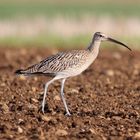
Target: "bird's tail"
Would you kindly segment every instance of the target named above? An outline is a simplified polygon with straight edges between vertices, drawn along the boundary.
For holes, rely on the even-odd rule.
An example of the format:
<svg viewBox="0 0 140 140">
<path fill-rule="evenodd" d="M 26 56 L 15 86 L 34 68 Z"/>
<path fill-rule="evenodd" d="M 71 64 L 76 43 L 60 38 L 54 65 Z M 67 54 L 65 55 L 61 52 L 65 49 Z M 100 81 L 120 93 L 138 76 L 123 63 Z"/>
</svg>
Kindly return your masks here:
<svg viewBox="0 0 140 140">
<path fill-rule="evenodd" d="M 25 71 L 27 70 L 18 69 L 20 70 L 16 70 L 15 73 L 17 75 L 26 75 L 30 74 Z"/>
<path fill-rule="evenodd" d="M 23 70 L 23 69 L 16 70 L 15 73 L 17 75 L 21 75 L 28 76 L 37 74 L 41 74 L 40 73 L 37 68 L 37 65 L 33 65 L 29 67 L 28 68 Z"/>
</svg>

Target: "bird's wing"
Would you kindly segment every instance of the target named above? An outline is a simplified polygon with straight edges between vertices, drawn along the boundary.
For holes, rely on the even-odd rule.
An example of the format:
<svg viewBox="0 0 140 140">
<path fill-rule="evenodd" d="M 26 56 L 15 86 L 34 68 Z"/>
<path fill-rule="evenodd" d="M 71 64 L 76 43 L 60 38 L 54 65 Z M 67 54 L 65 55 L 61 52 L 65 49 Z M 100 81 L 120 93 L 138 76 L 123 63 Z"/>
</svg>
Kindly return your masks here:
<svg viewBox="0 0 140 140">
<path fill-rule="evenodd" d="M 29 71 L 27 72 L 34 73 L 43 74 L 50 75 L 48 74 L 53 75 L 54 75 L 58 72 L 65 70 L 69 68 L 71 68 L 77 65 L 78 65 L 81 60 L 81 59 L 85 58 L 82 56 L 84 56 L 82 52 L 80 52 L 84 50 L 79 51 L 81 50 L 74 50 L 72 51 L 66 52 L 62 52 L 55 55 L 53 55 L 49 57 L 48 57 L 40 62 L 40 63 L 33 65 L 25 70 Z"/>
</svg>

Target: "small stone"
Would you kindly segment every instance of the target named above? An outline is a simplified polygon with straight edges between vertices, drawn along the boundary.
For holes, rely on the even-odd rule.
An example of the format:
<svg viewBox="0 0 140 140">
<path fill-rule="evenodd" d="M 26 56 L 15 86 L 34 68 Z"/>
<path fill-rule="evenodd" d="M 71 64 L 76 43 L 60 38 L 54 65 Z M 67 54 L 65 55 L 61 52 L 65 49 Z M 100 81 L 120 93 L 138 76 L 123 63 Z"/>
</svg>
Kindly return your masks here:
<svg viewBox="0 0 140 140">
<path fill-rule="evenodd" d="M 19 78 L 19 79 L 24 81 L 25 79 L 26 81 L 26 77 L 24 75 L 20 75 Z"/>
<path fill-rule="evenodd" d="M 98 96 L 94 93 L 90 94 L 90 96 L 92 99 L 96 99 L 97 97 Z"/>
<path fill-rule="evenodd" d="M 25 123 L 23 119 L 18 119 L 18 124 L 24 124 Z"/>
<path fill-rule="evenodd" d="M 33 102 L 38 103 L 39 101 L 37 99 L 33 98 L 31 98 L 31 102 L 32 100 Z"/>
<path fill-rule="evenodd" d="M 114 85 L 113 87 L 111 84 L 110 89 L 114 89 Z"/>
<path fill-rule="evenodd" d="M 36 87 L 32 87 L 32 91 L 35 92 L 37 91 Z"/>
<path fill-rule="evenodd" d="M 19 126 L 18 127 L 18 131 L 19 133 L 23 133 L 23 129 Z"/>
<path fill-rule="evenodd" d="M 134 65 L 134 69 L 139 69 L 140 67 L 140 63 L 137 63 L 137 61 Z"/>
<path fill-rule="evenodd" d="M 67 92 L 71 93 L 78 93 L 80 92 L 76 89 L 71 89 L 71 90 Z"/>
<path fill-rule="evenodd" d="M 12 140 L 14 136 L 10 134 L 9 136 Z"/>
<path fill-rule="evenodd" d="M 136 68 L 133 72 L 133 75 L 138 75 L 139 74 L 139 70 L 137 69 Z"/>
<path fill-rule="evenodd" d="M 43 120 L 47 122 L 51 120 L 52 118 L 53 117 L 49 117 L 45 115 L 43 115 L 41 116 L 42 120 Z"/>
<path fill-rule="evenodd" d="M 108 76 L 114 76 L 114 71 L 112 70 L 107 70 L 106 73 Z"/>
<path fill-rule="evenodd" d="M 34 80 L 37 81 L 39 79 L 36 77 L 34 77 Z"/>
<path fill-rule="evenodd" d="M 80 92 L 76 89 L 72 89 L 72 93 L 78 93 Z"/>
<path fill-rule="evenodd" d="M 5 112 L 9 112 L 9 107 L 5 104 L 3 104 L 3 108 Z"/>
<path fill-rule="evenodd" d="M 44 92 L 41 92 L 38 94 L 43 95 L 44 95 Z"/>
<path fill-rule="evenodd" d="M 58 129 L 56 132 L 56 135 L 60 136 L 64 136 L 68 135 L 68 132 L 67 131 L 62 129 Z"/>
<path fill-rule="evenodd" d="M 118 121 L 122 119 L 121 117 L 117 116 L 113 116 L 112 118 Z"/>
<path fill-rule="evenodd" d="M 38 107 L 33 104 L 29 104 L 28 107 L 30 110 L 33 110 L 38 109 L 36 108 Z"/>
<path fill-rule="evenodd" d="M 89 130 L 92 134 L 96 134 L 98 133 L 94 130 L 96 129 L 91 128 Z"/>
<path fill-rule="evenodd" d="M 54 98 L 54 100 L 60 101 L 61 99 L 57 94 Z"/>
<path fill-rule="evenodd" d="M 1 86 L 4 87 L 7 85 L 5 83 L 1 83 Z"/>
<path fill-rule="evenodd" d="M 7 113 L 8 111 L 9 113 L 9 108 L 6 103 L 0 102 L 1 110 L 2 108 L 3 112 Z"/>
<path fill-rule="evenodd" d="M 132 137 L 136 140 L 140 140 L 140 132 L 139 132 L 135 133 L 136 134 Z"/>
<path fill-rule="evenodd" d="M 108 78 L 106 78 L 106 80 L 107 84 L 111 84 L 111 80 Z"/>
</svg>

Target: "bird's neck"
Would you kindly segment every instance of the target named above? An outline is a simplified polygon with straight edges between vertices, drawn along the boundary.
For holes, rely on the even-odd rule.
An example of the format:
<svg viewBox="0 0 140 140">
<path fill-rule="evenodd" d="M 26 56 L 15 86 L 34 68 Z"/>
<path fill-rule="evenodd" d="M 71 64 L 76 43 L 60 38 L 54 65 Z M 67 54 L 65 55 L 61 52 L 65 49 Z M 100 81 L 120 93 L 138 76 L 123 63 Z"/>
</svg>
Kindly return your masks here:
<svg viewBox="0 0 140 140">
<path fill-rule="evenodd" d="M 98 54 L 101 41 L 94 41 L 96 40 L 92 41 L 88 48 L 87 49 L 92 53 L 97 53 Z"/>
</svg>

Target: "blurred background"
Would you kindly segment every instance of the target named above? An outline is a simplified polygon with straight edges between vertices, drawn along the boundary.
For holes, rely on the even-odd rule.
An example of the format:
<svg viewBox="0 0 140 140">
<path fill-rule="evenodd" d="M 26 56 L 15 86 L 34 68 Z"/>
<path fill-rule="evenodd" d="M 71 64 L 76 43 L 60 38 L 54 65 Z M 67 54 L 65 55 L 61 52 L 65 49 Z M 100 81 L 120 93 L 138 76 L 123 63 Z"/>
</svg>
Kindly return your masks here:
<svg viewBox="0 0 140 140">
<path fill-rule="evenodd" d="M 136 48 L 139 48 L 140 38 L 140 0 L 119 0 L 115 1 L 111 0 L 88 0 L 84 1 L 80 0 L 52 0 L 48 1 L 42 0 L 1 0 L 0 3 L 0 46 L 28 46 L 57 47 L 83 47 L 88 45 L 92 37 L 94 32 L 99 31 L 106 33 L 106 34 L 122 41 Z M 104 45 L 108 46 L 109 44 Z"/>
</svg>

